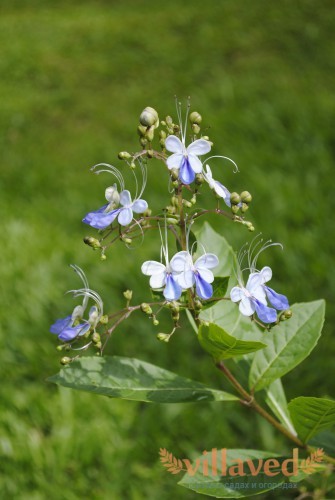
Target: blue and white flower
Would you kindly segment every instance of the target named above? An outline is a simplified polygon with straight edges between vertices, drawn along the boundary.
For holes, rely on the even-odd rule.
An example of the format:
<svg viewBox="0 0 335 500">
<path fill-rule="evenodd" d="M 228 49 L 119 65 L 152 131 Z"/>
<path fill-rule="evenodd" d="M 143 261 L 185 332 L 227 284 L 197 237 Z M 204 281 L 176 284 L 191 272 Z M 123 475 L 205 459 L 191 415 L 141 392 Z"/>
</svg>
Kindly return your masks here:
<svg viewBox="0 0 335 500">
<path fill-rule="evenodd" d="M 78 305 L 74 308 L 72 313 L 64 318 L 58 319 L 50 328 L 50 332 L 57 335 L 59 339 L 65 342 L 68 342 L 87 333 L 92 327 L 94 330 L 103 314 L 103 303 L 101 297 L 94 291 L 90 289 L 85 275 L 81 268 L 73 265 L 72 267 L 79 276 L 83 282 L 84 288 L 69 291 L 76 297 L 83 297 L 83 301 L 81 305 Z M 91 299 L 96 303 L 89 309 L 88 318 L 84 320 L 84 316 L 88 303 L 89 299 Z"/>
<path fill-rule="evenodd" d="M 231 208 L 231 203 L 230 198 L 231 194 L 229 190 L 218 181 L 214 180 L 212 174 L 212 172 L 209 166 L 210 165 L 206 165 L 206 171 L 207 172 L 203 171 L 203 175 L 205 180 L 209 185 L 210 189 L 212 189 L 218 197 L 222 198 L 227 206 Z"/>
<path fill-rule="evenodd" d="M 192 255 L 187 251 L 181 251 L 176 254 L 171 261 L 171 270 L 176 273 L 176 278 L 178 282 L 183 289 L 187 289 L 191 288 L 195 285 L 197 295 L 202 299 L 206 300 L 212 297 L 213 293 L 213 288 L 211 284 L 214 280 L 214 276 L 211 270 L 217 266 L 219 262 L 217 256 L 211 253 L 206 253 L 200 257 L 193 263 Z"/>
<path fill-rule="evenodd" d="M 165 145 L 166 149 L 173 154 L 167 158 L 167 165 L 170 170 L 173 169 L 179 170 L 179 177 L 182 183 L 187 185 L 193 182 L 197 173 L 201 173 L 203 169 L 202 163 L 198 156 L 206 154 L 211 150 L 211 144 L 206 139 L 197 139 L 188 146 L 185 146 L 185 138 L 183 135 L 181 141 L 177 136 L 171 135 L 166 138 Z"/>
<path fill-rule="evenodd" d="M 121 192 L 119 195 L 115 185 L 106 189 L 105 194 L 106 199 L 109 203 L 95 211 L 89 213 L 84 217 L 83 222 L 97 229 L 101 230 L 106 228 L 111 225 L 116 218 L 118 222 L 121 226 L 126 226 L 130 224 L 133 219 L 133 213 L 141 214 L 147 210 L 148 206 L 147 202 L 141 198 L 146 184 L 147 174 L 146 167 L 140 162 L 140 167 L 142 175 L 142 188 L 139 194 L 137 193 L 138 189 L 138 185 L 135 173 L 134 173 L 136 185 L 136 193 L 134 201 L 133 201 L 129 190 L 124 189 L 124 180 L 119 170 L 112 166 L 107 164 L 99 164 L 94 166 L 92 170 L 99 166 L 105 167 L 104 169 L 96 170 L 95 173 L 108 172 L 114 175 L 119 182 L 121 188 Z M 120 203 L 121 207 L 117 207 Z"/>
<path fill-rule="evenodd" d="M 282 311 L 289 308 L 289 303 L 286 296 L 279 294 L 265 284 L 272 279 L 272 271 L 270 267 L 266 266 L 259 271 L 256 266 L 259 255 L 267 248 L 274 246 L 283 246 L 278 243 L 272 243 L 270 239 L 259 248 L 259 246 L 262 242 L 262 239 L 258 239 L 259 234 L 252 242 L 249 248 L 243 247 L 238 256 L 238 260 L 240 268 L 237 273 L 238 286 L 233 287 L 230 293 L 231 300 L 234 302 L 239 302 L 239 309 L 241 313 L 246 316 L 252 316 L 255 312 L 260 320 L 266 323 L 274 323 L 277 319 L 277 311 Z M 247 270 L 251 271 L 246 285 L 244 286 L 242 273 Z M 246 255 L 248 260 L 248 267 L 242 270 L 242 263 Z"/>
<path fill-rule="evenodd" d="M 178 300 L 180 297 L 182 292 L 182 288 L 176 279 L 176 276 L 168 262 L 165 265 L 160 262 L 154 261 L 147 261 L 142 264 L 141 270 L 144 275 L 150 276 L 150 287 L 155 290 L 164 288 L 163 293 L 165 299 L 169 301 Z"/>
<path fill-rule="evenodd" d="M 183 125 L 181 110 L 181 103 L 176 101 L 176 108 L 178 117 L 181 139 L 174 135 L 168 136 L 165 141 L 165 146 L 167 150 L 173 154 L 167 158 L 166 162 L 169 169 L 175 169 L 179 171 L 179 177 L 183 184 L 187 185 L 193 182 L 197 173 L 202 173 L 203 165 L 198 156 L 206 154 L 210 151 L 211 147 L 210 142 L 204 139 L 197 139 L 188 146 L 185 145 L 186 139 L 186 131 L 190 104 L 188 101 L 185 120 Z"/>
</svg>

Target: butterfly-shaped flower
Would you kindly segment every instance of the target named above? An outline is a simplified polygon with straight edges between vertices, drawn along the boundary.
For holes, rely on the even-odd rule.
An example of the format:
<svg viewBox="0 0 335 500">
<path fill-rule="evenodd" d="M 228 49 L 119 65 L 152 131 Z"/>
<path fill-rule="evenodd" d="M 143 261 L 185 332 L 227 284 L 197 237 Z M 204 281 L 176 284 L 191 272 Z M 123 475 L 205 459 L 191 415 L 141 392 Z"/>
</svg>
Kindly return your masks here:
<svg viewBox="0 0 335 500">
<path fill-rule="evenodd" d="M 233 287 L 230 293 L 231 300 L 234 302 L 239 302 L 239 309 L 242 315 L 247 316 L 251 316 L 256 312 L 260 320 L 266 323 L 274 323 L 277 319 L 277 315 L 276 310 L 267 306 L 266 294 L 263 287 L 264 281 L 264 276 L 259 272 L 250 274 L 246 285 L 244 286 L 240 280 L 239 286 Z"/>
<path fill-rule="evenodd" d="M 272 276 L 272 271 L 270 267 L 266 266 L 258 273 L 261 275 L 262 281 L 262 287 L 266 294 L 267 298 L 270 303 L 276 310 L 281 311 L 289 309 L 289 303 L 287 298 L 285 295 L 279 294 L 265 284 L 266 283 L 271 280 Z"/>
<path fill-rule="evenodd" d="M 99 321 L 103 313 L 103 303 L 101 298 L 98 293 L 90 289 L 89 289 L 86 277 L 83 271 L 77 266 L 71 266 L 79 276 L 83 282 L 84 288 L 71 291 L 75 297 L 83 296 L 83 300 L 82 304 L 75 307 L 72 314 L 57 320 L 50 328 L 50 332 L 57 335 L 59 339 L 65 342 L 71 341 L 78 336 L 82 336 L 92 328 L 94 329 Z M 84 319 L 84 316 L 87 305 L 90 298 L 94 300 L 95 304 L 91 307 L 88 315 L 88 319 Z"/>
<path fill-rule="evenodd" d="M 176 273 L 176 278 L 178 282 L 183 289 L 187 289 L 191 288 L 195 285 L 197 295 L 202 299 L 206 300 L 212 297 L 213 293 L 213 288 L 211 284 L 214 280 L 214 276 L 211 270 L 218 265 L 219 261 L 216 255 L 210 253 L 206 253 L 197 259 L 194 263 L 191 254 L 187 251 L 181 251 L 176 254 L 171 261 L 171 270 Z"/>
<path fill-rule="evenodd" d="M 130 192 L 128 190 L 124 190 L 120 193 L 119 200 L 122 207 L 110 210 L 112 205 L 111 202 L 96 211 L 88 213 L 82 221 L 97 229 L 104 229 L 110 225 L 117 218 L 120 225 L 127 226 L 133 220 L 133 212 L 138 213 L 142 213 L 149 207 L 146 201 L 142 199 L 136 199 L 132 201 Z M 106 189 L 106 197 L 107 201 L 110 201 L 109 196 Z"/>
<path fill-rule="evenodd" d="M 206 154 L 211 150 L 211 144 L 206 139 L 198 139 L 193 142 L 187 147 L 185 145 L 185 139 L 183 136 L 182 141 L 175 135 L 171 135 L 166 138 L 165 145 L 166 149 L 173 154 L 167 158 L 167 165 L 170 170 L 175 169 L 179 170 L 179 177 L 183 184 L 187 185 L 193 182 L 197 173 L 202 173 L 202 162 L 197 157 Z"/>
<path fill-rule="evenodd" d="M 150 281 L 149 281 L 151 289 L 159 289 L 164 288 L 163 293 L 165 299 L 169 301 L 178 300 L 180 297 L 182 292 L 182 288 L 178 282 L 177 282 L 175 273 L 173 273 L 172 269 L 169 263 L 165 265 L 160 262 L 154 261 L 147 261 L 142 264 L 141 270 L 144 275 L 150 276 Z"/>
<path fill-rule="evenodd" d="M 210 165 L 206 165 L 206 173 L 204 170 L 203 173 L 204 178 L 209 185 L 209 186 L 216 194 L 218 196 L 224 200 L 225 204 L 229 207 L 231 207 L 230 195 L 231 195 L 230 191 L 218 181 L 214 180 L 212 174 L 212 172 L 209 166 Z"/>
</svg>

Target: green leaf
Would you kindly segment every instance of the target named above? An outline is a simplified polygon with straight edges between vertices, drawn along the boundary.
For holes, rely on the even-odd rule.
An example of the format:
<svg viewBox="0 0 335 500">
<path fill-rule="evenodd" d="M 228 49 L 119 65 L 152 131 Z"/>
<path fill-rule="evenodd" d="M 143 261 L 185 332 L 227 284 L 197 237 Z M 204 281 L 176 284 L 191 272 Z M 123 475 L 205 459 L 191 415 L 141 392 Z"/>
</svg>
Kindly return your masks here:
<svg viewBox="0 0 335 500">
<path fill-rule="evenodd" d="M 62 368 L 59 374 L 49 377 L 48 381 L 78 390 L 99 394 L 111 397 L 140 401 L 162 403 L 173 403 L 207 401 L 231 401 L 238 400 L 237 396 L 215 389 L 209 388 L 198 382 L 179 376 L 174 373 L 137 359 L 114 356 L 107 356 L 101 357 L 92 356 L 81 358 Z"/>
<path fill-rule="evenodd" d="M 218 498 L 242 498 L 256 495 L 266 491 L 272 490 L 282 483 L 287 482 L 292 478 L 285 475 L 282 470 L 283 463 L 287 460 L 293 461 L 291 457 L 279 457 L 275 454 L 267 451 L 236 449 L 230 450 L 223 449 L 216 452 L 214 450 L 197 458 L 192 465 L 188 465 L 188 471 L 178 484 L 198 493 Z M 268 475 L 264 470 L 264 464 L 267 459 L 277 460 L 278 466 L 270 469 L 271 472 L 276 473 L 275 477 Z M 289 472 L 292 462 L 288 462 Z M 243 475 L 239 474 L 243 471 Z M 259 471 L 256 470 L 260 467 Z"/>
<path fill-rule="evenodd" d="M 335 401 L 323 398 L 307 397 L 299 397 L 294 399 L 289 403 L 288 408 L 293 422 L 298 433 L 299 438 L 305 443 L 309 441 L 314 436 L 320 432 L 335 425 Z"/>
<path fill-rule="evenodd" d="M 274 414 L 280 421 L 291 433 L 296 434 L 296 432 L 291 420 L 288 408 L 285 392 L 282 384 L 281 379 L 277 379 L 264 389 L 265 393 L 265 401 Z"/>
<path fill-rule="evenodd" d="M 271 331 L 266 334 L 267 347 L 263 350 L 255 354 L 252 364 L 249 379 L 249 387 L 257 391 L 263 388 L 290 371 L 308 356 L 317 343 L 320 336 L 324 320 L 325 308 L 325 304 L 323 300 L 307 303 L 295 304 L 292 308 L 293 315 L 291 319 L 284 321 L 273 327 Z"/>
<path fill-rule="evenodd" d="M 213 289 L 213 293 L 212 298 L 207 301 L 203 303 L 203 309 L 207 309 L 214 306 L 218 304 L 218 301 L 212 299 L 218 299 L 223 298 L 227 290 L 228 285 L 229 281 L 229 276 L 227 277 L 215 277 L 213 284 L 212 283 Z"/>
<path fill-rule="evenodd" d="M 246 341 L 240 340 L 230 335 L 217 325 L 212 323 L 208 324 L 202 324 L 199 329 L 198 338 L 203 349 L 210 353 L 216 360 L 226 359 L 250 353 L 266 347 L 266 344 L 255 341 Z"/>
<path fill-rule="evenodd" d="M 324 449 L 325 453 L 331 456 L 335 456 L 335 433 L 333 432 L 327 431 L 323 431 L 315 436 L 310 440 L 308 444 L 316 448 L 320 448 Z"/>
</svg>

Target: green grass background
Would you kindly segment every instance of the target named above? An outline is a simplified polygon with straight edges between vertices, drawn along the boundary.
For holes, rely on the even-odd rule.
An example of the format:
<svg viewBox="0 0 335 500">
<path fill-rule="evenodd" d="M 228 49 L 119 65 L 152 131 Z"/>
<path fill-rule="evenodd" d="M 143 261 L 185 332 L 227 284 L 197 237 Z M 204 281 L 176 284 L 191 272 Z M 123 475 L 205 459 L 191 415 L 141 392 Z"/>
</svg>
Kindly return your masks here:
<svg viewBox="0 0 335 500">
<path fill-rule="evenodd" d="M 276 2 L 232 0 L 147 2 L 143 0 L 39 1 L 2 0 L 0 7 L 0 145 L 1 151 L 0 202 L 1 238 L 0 242 L 1 332 L 0 498 L 9 499 L 142 499 L 195 498 L 194 494 L 176 485 L 176 478 L 163 471 L 157 457 L 160 446 L 180 457 L 191 457 L 214 447 L 266 448 L 278 452 L 289 452 L 290 446 L 261 421 L 233 404 L 144 405 L 58 389 L 44 380 L 60 368 L 55 337 L 48 333 L 50 323 L 69 312 L 74 302 L 63 292 L 79 285 L 68 266 L 72 262 L 84 268 L 92 287 L 101 292 L 108 312 L 120 307 L 123 289 L 132 288 L 138 301 L 150 298 L 146 280 L 139 275 L 142 260 L 158 257 L 157 235 L 151 234 L 136 253 L 125 253 L 122 246 L 114 246 L 105 263 L 81 241 L 86 234 L 95 234 L 80 222 L 86 212 L 102 205 L 104 188 L 111 182 L 106 176 L 93 177 L 88 168 L 101 160 L 118 165 L 117 153 L 122 150 L 134 151 L 138 147 L 136 128 L 139 114 L 145 106 L 154 106 L 162 116 L 175 113 L 173 96 L 192 97 L 192 107 L 201 113 L 213 139 L 215 152 L 234 158 L 241 170 L 235 175 L 228 163 L 215 165 L 221 181 L 233 190 L 249 189 L 255 199 L 249 214 L 259 232 L 284 244 L 284 252 L 269 250 L 261 262 L 274 268 L 273 287 L 286 294 L 292 303 L 327 298 L 327 319 L 322 340 L 309 359 L 283 380 L 289 397 L 301 395 L 330 396 L 334 388 L 333 372 L 335 307 L 334 238 L 335 179 L 334 174 L 335 139 L 334 54 L 335 10 L 331 0 L 280 0 Z M 144 317 L 138 317 L 123 326 L 108 352 L 143 359 L 220 388 L 223 383 L 187 326 L 167 345 L 156 342 L 154 327 Z M 158 211 L 165 190 L 159 163 L 152 164 L 146 197 Z M 236 249 L 251 236 L 243 228 L 212 220 Z M 265 498 L 281 498 L 280 494 L 271 493 Z"/>
</svg>

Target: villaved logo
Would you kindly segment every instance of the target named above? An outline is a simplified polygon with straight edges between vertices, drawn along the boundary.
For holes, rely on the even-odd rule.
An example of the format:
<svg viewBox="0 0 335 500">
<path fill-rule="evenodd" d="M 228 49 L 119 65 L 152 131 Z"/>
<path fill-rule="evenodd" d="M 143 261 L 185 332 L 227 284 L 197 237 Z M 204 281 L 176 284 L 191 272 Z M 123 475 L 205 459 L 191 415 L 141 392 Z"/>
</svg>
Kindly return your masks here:
<svg viewBox="0 0 335 500">
<path fill-rule="evenodd" d="M 299 449 L 295 447 L 292 451 L 292 457 L 283 459 L 271 458 L 262 459 L 248 458 L 240 458 L 228 459 L 226 447 L 220 450 L 214 448 L 209 452 L 205 450 L 201 456 L 192 464 L 189 459 L 179 459 L 162 447 L 159 452 L 161 464 L 172 474 L 187 473 L 188 475 L 193 476 L 198 473 L 204 476 L 210 476 L 214 477 L 218 476 L 229 477 L 257 476 L 261 474 L 268 477 L 274 477 L 279 475 L 288 477 L 297 476 L 299 472 L 310 474 L 316 472 L 318 466 L 322 461 L 324 453 L 322 449 L 318 449 L 305 459 L 299 459 Z"/>
</svg>

